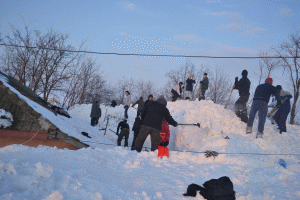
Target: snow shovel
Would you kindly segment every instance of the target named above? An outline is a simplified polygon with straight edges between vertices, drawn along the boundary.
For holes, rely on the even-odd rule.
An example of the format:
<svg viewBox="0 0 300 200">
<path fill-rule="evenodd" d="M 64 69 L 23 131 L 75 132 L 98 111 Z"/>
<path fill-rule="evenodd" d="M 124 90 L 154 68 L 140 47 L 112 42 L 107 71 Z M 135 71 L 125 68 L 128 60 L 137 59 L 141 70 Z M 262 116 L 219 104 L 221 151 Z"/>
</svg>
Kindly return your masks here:
<svg viewBox="0 0 300 200">
<path fill-rule="evenodd" d="M 227 107 L 231 96 L 235 86 L 235 84 L 233 84 L 233 87 L 230 94 L 225 107 L 224 106 L 225 110 Z"/>
<path fill-rule="evenodd" d="M 169 157 L 169 151 L 168 147 L 164 146 L 158 146 L 158 158 L 159 156 L 162 160 L 163 156 L 165 156 Z M 165 137 L 165 133 L 161 133 L 161 137 L 164 142 Z"/>
<path fill-rule="evenodd" d="M 198 124 L 177 124 L 179 125 L 183 125 L 194 126 L 198 126 L 200 129 L 200 123 L 196 123 Z"/>
</svg>

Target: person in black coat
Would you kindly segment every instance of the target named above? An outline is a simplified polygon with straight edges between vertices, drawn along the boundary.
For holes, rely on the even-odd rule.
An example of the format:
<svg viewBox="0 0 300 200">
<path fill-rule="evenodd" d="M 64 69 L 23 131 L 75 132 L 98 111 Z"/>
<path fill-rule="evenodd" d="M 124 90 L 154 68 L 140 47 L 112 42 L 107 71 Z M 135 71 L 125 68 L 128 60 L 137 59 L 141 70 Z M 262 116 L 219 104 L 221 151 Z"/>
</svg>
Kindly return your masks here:
<svg viewBox="0 0 300 200">
<path fill-rule="evenodd" d="M 147 100 L 145 101 L 144 106 L 144 108 L 147 104 L 152 102 L 153 100 L 153 95 L 149 95 Z"/>
<path fill-rule="evenodd" d="M 247 70 L 243 70 L 241 76 L 242 74 L 242 78 L 239 81 L 237 76 L 235 79 L 235 85 L 234 89 L 240 90 L 239 91 L 239 99 L 236 101 L 235 106 L 235 112 L 238 117 L 242 119 L 240 120 L 246 123 L 247 123 L 248 119 L 247 114 L 247 109 L 246 104 L 249 99 L 250 91 L 249 93 L 251 83 L 249 79 L 247 77 L 248 73 Z"/>
<path fill-rule="evenodd" d="M 139 152 L 141 151 L 144 143 L 148 135 L 150 134 L 151 138 L 151 151 L 155 151 L 158 147 L 161 139 L 160 132 L 161 131 L 163 118 L 165 118 L 167 122 L 177 128 L 178 124 L 175 120 L 174 120 L 170 114 L 170 113 L 166 106 L 167 104 L 166 100 L 165 100 L 164 96 L 160 96 L 159 99 L 151 103 L 146 105 L 143 110 L 141 115 L 141 119 L 143 122 L 140 132 L 138 136 L 135 141 L 133 149 Z"/>
<path fill-rule="evenodd" d="M 116 135 L 118 135 L 118 139 L 117 142 L 118 146 L 121 146 L 121 142 L 124 136 L 125 138 L 125 142 L 124 147 L 127 147 L 128 146 L 128 142 L 129 134 L 130 129 L 126 119 L 125 119 L 119 123 L 117 129 Z M 119 129 L 121 130 L 120 135 L 119 133 Z"/>
<path fill-rule="evenodd" d="M 131 150 L 134 150 L 134 147 L 133 149 L 135 141 L 139 133 L 141 128 L 142 122 L 139 116 L 138 115 L 135 119 L 134 125 L 133 126 L 132 131 L 134 131 L 134 136 L 132 144 L 132 146 Z"/>
<path fill-rule="evenodd" d="M 186 81 L 186 88 L 187 94 L 186 99 L 190 99 L 191 97 L 190 98 L 192 91 L 193 93 L 193 84 L 197 83 L 196 82 L 193 78 L 193 75 L 191 75 Z"/>
<path fill-rule="evenodd" d="M 111 104 L 111 107 L 115 107 L 117 104 L 115 100 L 113 100 Z"/>
<path fill-rule="evenodd" d="M 135 102 L 132 106 L 133 108 L 137 103 L 138 105 L 137 112 L 137 116 L 140 116 L 140 114 L 142 111 L 144 107 L 145 102 L 143 101 L 143 97 L 139 97 L 141 98 Z"/>
</svg>

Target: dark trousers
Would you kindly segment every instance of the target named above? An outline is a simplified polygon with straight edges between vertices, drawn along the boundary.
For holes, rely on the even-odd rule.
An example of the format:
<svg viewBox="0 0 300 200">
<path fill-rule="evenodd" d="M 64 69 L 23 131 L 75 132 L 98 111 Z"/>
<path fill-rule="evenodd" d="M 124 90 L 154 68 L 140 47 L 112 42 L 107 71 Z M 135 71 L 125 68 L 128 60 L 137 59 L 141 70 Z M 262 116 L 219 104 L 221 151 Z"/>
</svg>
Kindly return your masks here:
<svg viewBox="0 0 300 200">
<path fill-rule="evenodd" d="M 201 89 L 200 93 L 201 93 L 199 97 L 199 101 L 203 99 L 204 101 L 205 99 L 205 95 L 206 89 Z M 202 95 L 201 96 L 201 94 L 202 94 Z"/>
<path fill-rule="evenodd" d="M 131 150 L 134 150 L 134 144 L 136 140 L 136 138 L 137 138 L 139 134 L 139 130 L 135 130 L 137 131 L 134 131 L 134 136 L 132 144 L 132 146 Z"/>
<path fill-rule="evenodd" d="M 159 148 L 158 147 L 160 143 L 161 138 L 160 134 L 160 130 L 150 127 L 146 126 L 142 126 L 137 138 L 136 139 L 134 145 L 134 150 L 141 152 L 143 146 L 145 141 L 149 134 L 150 134 L 151 138 L 151 151 L 154 151 Z"/>
<path fill-rule="evenodd" d="M 130 130 L 123 129 L 119 135 L 118 138 L 117 142 L 118 146 L 121 146 L 121 142 L 123 138 L 124 136 L 125 138 L 125 142 L 124 147 L 127 147 L 128 145 L 129 131 Z"/>
<path fill-rule="evenodd" d="M 167 147 L 169 143 L 169 141 L 165 141 L 167 142 L 161 142 L 159 146 L 162 146 Z"/>
<path fill-rule="evenodd" d="M 92 117 L 91 120 L 91 126 L 96 126 L 98 123 L 98 119 L 100 119 L 96 117 Z"/>
<path fill-rule="evenodd" d="M 180 96 L 173 88 L 171 91 L 172 95 L 173 93 L 172 100 L 174 103 Z"/>
<path fill-rule="evenodd" d="M 286 125 L 287 117 L 290 111 L 291 110 L 280 110 L 280 109 L 275 113 L 274 117 L 275 121 L 277 124 L 279 128 L 280 132 L 286 132 Z"/>
<path fill-rule="evenodd" d="M 266 101 L 260 100 L 254 100 L 252 104 L 250 112 L 249 117 L 247 124 L 248 127 L 252 127 L 253 125 L 254 119 L 257 112 L 258 112 L 259 120 L 258 127 L 258 131 L 261 133 L 263 133 L 265 123 L 268 110 L 268 103 Z"/>
<path fill-rule="evenodd" d="M 242 95 L 244 96 L 240 96 L 238 100 L 236 101 L 235 106 L 235 112 L 236 114 L 241 120 L 242 121 L 246 123 L 247 123 L 248 119 L 247 112 L 247 108 L 246 104 L 249 99 L 249 95 Z"/>
<path fill-rule="evenodd" d="M 128 118 L 128 112 L 129 106 L 126 105 L 124 106 L 125 110 L 125 118 Z"/>
</svg>

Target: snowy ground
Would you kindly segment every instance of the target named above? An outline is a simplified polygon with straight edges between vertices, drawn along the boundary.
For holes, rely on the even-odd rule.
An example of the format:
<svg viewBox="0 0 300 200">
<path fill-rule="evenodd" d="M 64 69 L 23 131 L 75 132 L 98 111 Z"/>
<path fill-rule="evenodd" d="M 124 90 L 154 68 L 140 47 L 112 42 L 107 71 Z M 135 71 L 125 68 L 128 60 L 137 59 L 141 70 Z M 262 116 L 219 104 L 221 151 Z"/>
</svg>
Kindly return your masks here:
<svg viewBox="0 0 300 200">
<path fill-rule="evenodd" d="M 76 105 L 69 112 L 72 118 L 68 119 L 62 116 L 54 116 L 64 122 L 58 124 L 61 129 L 71 130 L 73 135 L 91 145 L 91 148 L 83 149 L 77 151 L 63 150 L 42 146 L 35 148 L 19 145 L 8 146 L 0 149 L 0 199 L 91 199 L 193 199 L 182 196 L 189 184 L 193 183 L 202 184 L 209 179 L 227 176 L 232 180 L 238 200 L 263 199 L 300 199 L 300 155 L 263 155 L 241 154 L 221 154 L 215 158 L 206 158 L 203 153 L 177 152 L 186 150 L 197 151 L 213 150 L 222 153 L 258 153 L 263 154 L 274 153 L 279 154 L 300 153 L 300 127 L 288 125 L 288 133 L 281 135 L 267 120 L 264 139 L 255 139 L 254 134 L 245 136 L 245 129 L 246 125 L 239 120 L 232 111 L 226 110 L 221 106 L 209 101 L 194 102 L 184 101 L 178 101 L 174 103 L 168 102 L 168 107 L 175 120 L 181 123 L 201 123 L 201 128 L 189 126 L 171 127 L 170 152 L 170 158 L 159 159 L 156 152 L 143 152 L 139 154 L 123 147 L 108 146 L 101 143 L 116 144 L 117 135 L 110 131 L 105 132 L 98 129 L 105 127 L 104 117 L 100 118 L 100 124 L 96 127 L 90 127 L 90 113 L 91 105 Z M 116 132 L 116 127 L 124 113 L 124 108 L 120 106 L 113 108 L 101 106 L 102 110 L 102 116 L 110 115 L 109 128 Z M 129 112 L 129 123 L 131 128 L 137 111 L 130 107 Z M 80 134 L 81 130 L 91 134 L 91 139 L 85 137 Z M 278 164 L 279 159 L 284 159 L 286 163 L 286 169 Z M 229 136 L 229 140 L 223 138 L 222 133 Z M 130 145 L 134 134 L 130 132 Z M 199 194 L 195 199 L 203 199 Z M 146 145 L 150 147 L 149 140 Z"/>
<path fill-rule="evenodd" d="M 13 119 L 13 117 L 11 113 L 6 111 L 2 109 L 0 109 L 0 128 L 6 128 L 12 125 Z"/>
</svg>

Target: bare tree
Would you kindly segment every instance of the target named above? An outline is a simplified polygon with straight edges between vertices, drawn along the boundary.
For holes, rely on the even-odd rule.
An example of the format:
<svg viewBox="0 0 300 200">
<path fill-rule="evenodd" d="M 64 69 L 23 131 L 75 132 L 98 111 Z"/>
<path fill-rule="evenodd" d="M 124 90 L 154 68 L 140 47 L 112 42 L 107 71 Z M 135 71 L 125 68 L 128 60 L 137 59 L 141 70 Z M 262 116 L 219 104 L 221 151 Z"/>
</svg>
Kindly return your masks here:
<svg viewBox="0 0 300 200">
<path fill-rule="evenodd" d="M 299 105 L 298 98 L 299 100 L 300 84 L 300 60 L 299 62 L 300 56 L 300 37 L 297 35 L 292 35 L 291 34 L 289 43 L 284 44 L 275 50 L 278 56 L 281 57 L 280 62 L 281 66 L 283 66 L 284 72 L 285 73 L 286 73 L 289 78 L 289 84 L 293 91 L 293 102 L 291 112 L 290 124 L 294 124 L 296 115 L 297 108 Z M 285 58 L 287 57 L 293 57 L 291 58 Z"/>
<path fill-rule="evenodd" d="M 218 69 L 212 74 L 210 74 L 210 78 L 209 87 L 208 91 L 207 98 L 211 100 L 215 103 L 220 104 L 224 104 L 226 103 L 231 90 L 233 86 L 233 84 L 226 74 L 222 71 L 223 70 Z"/>
<path fill-rule="evenodd" d="M 5 71 L 19 80 L 24 85 L 29 87 L 36 93 L 42 94 L 45 101 L 48 99 L 50 94 L 54 91 L 61 90 L 62 84 L 70 79 L 70 75 L 73 64 L 78 55 L 67 51 L 74 50 L 72 46 L 66 44 L 68 37 L 67 35 L 60 34 L 50 30 L 46 33 L 42 35 L 40 31 L 30 29 L 26 24 L 24 30 L 12 28 L 12 36 L 6 36 L 3 40 L 3 42 L 9 45 L 16 45 L 14 46 L 6 46 L 5 51 L 5 56 L 3 56 L 4 70 Z M 18 46 L 24 46 L 22 47 L 16 47 Z M 37 48 L 30 48 L 35 47 Z"/>
<path fill-rule="evenodd" d="M 262 57 L 259 61 L 259 65 L 255 71 L 254 72 L 255 75 L 258 76 L 259 82 L 260 85 L 261 83 L 261 81 L 271 76 L 272 72 L 279 66 L 280 61 L 279 59 L 269 58 L 265 58 L 270 56 L 270 53 L 267 51 L 263 52 L 261 52 L 260 51 L 259 56 Z"/>
</svg>

